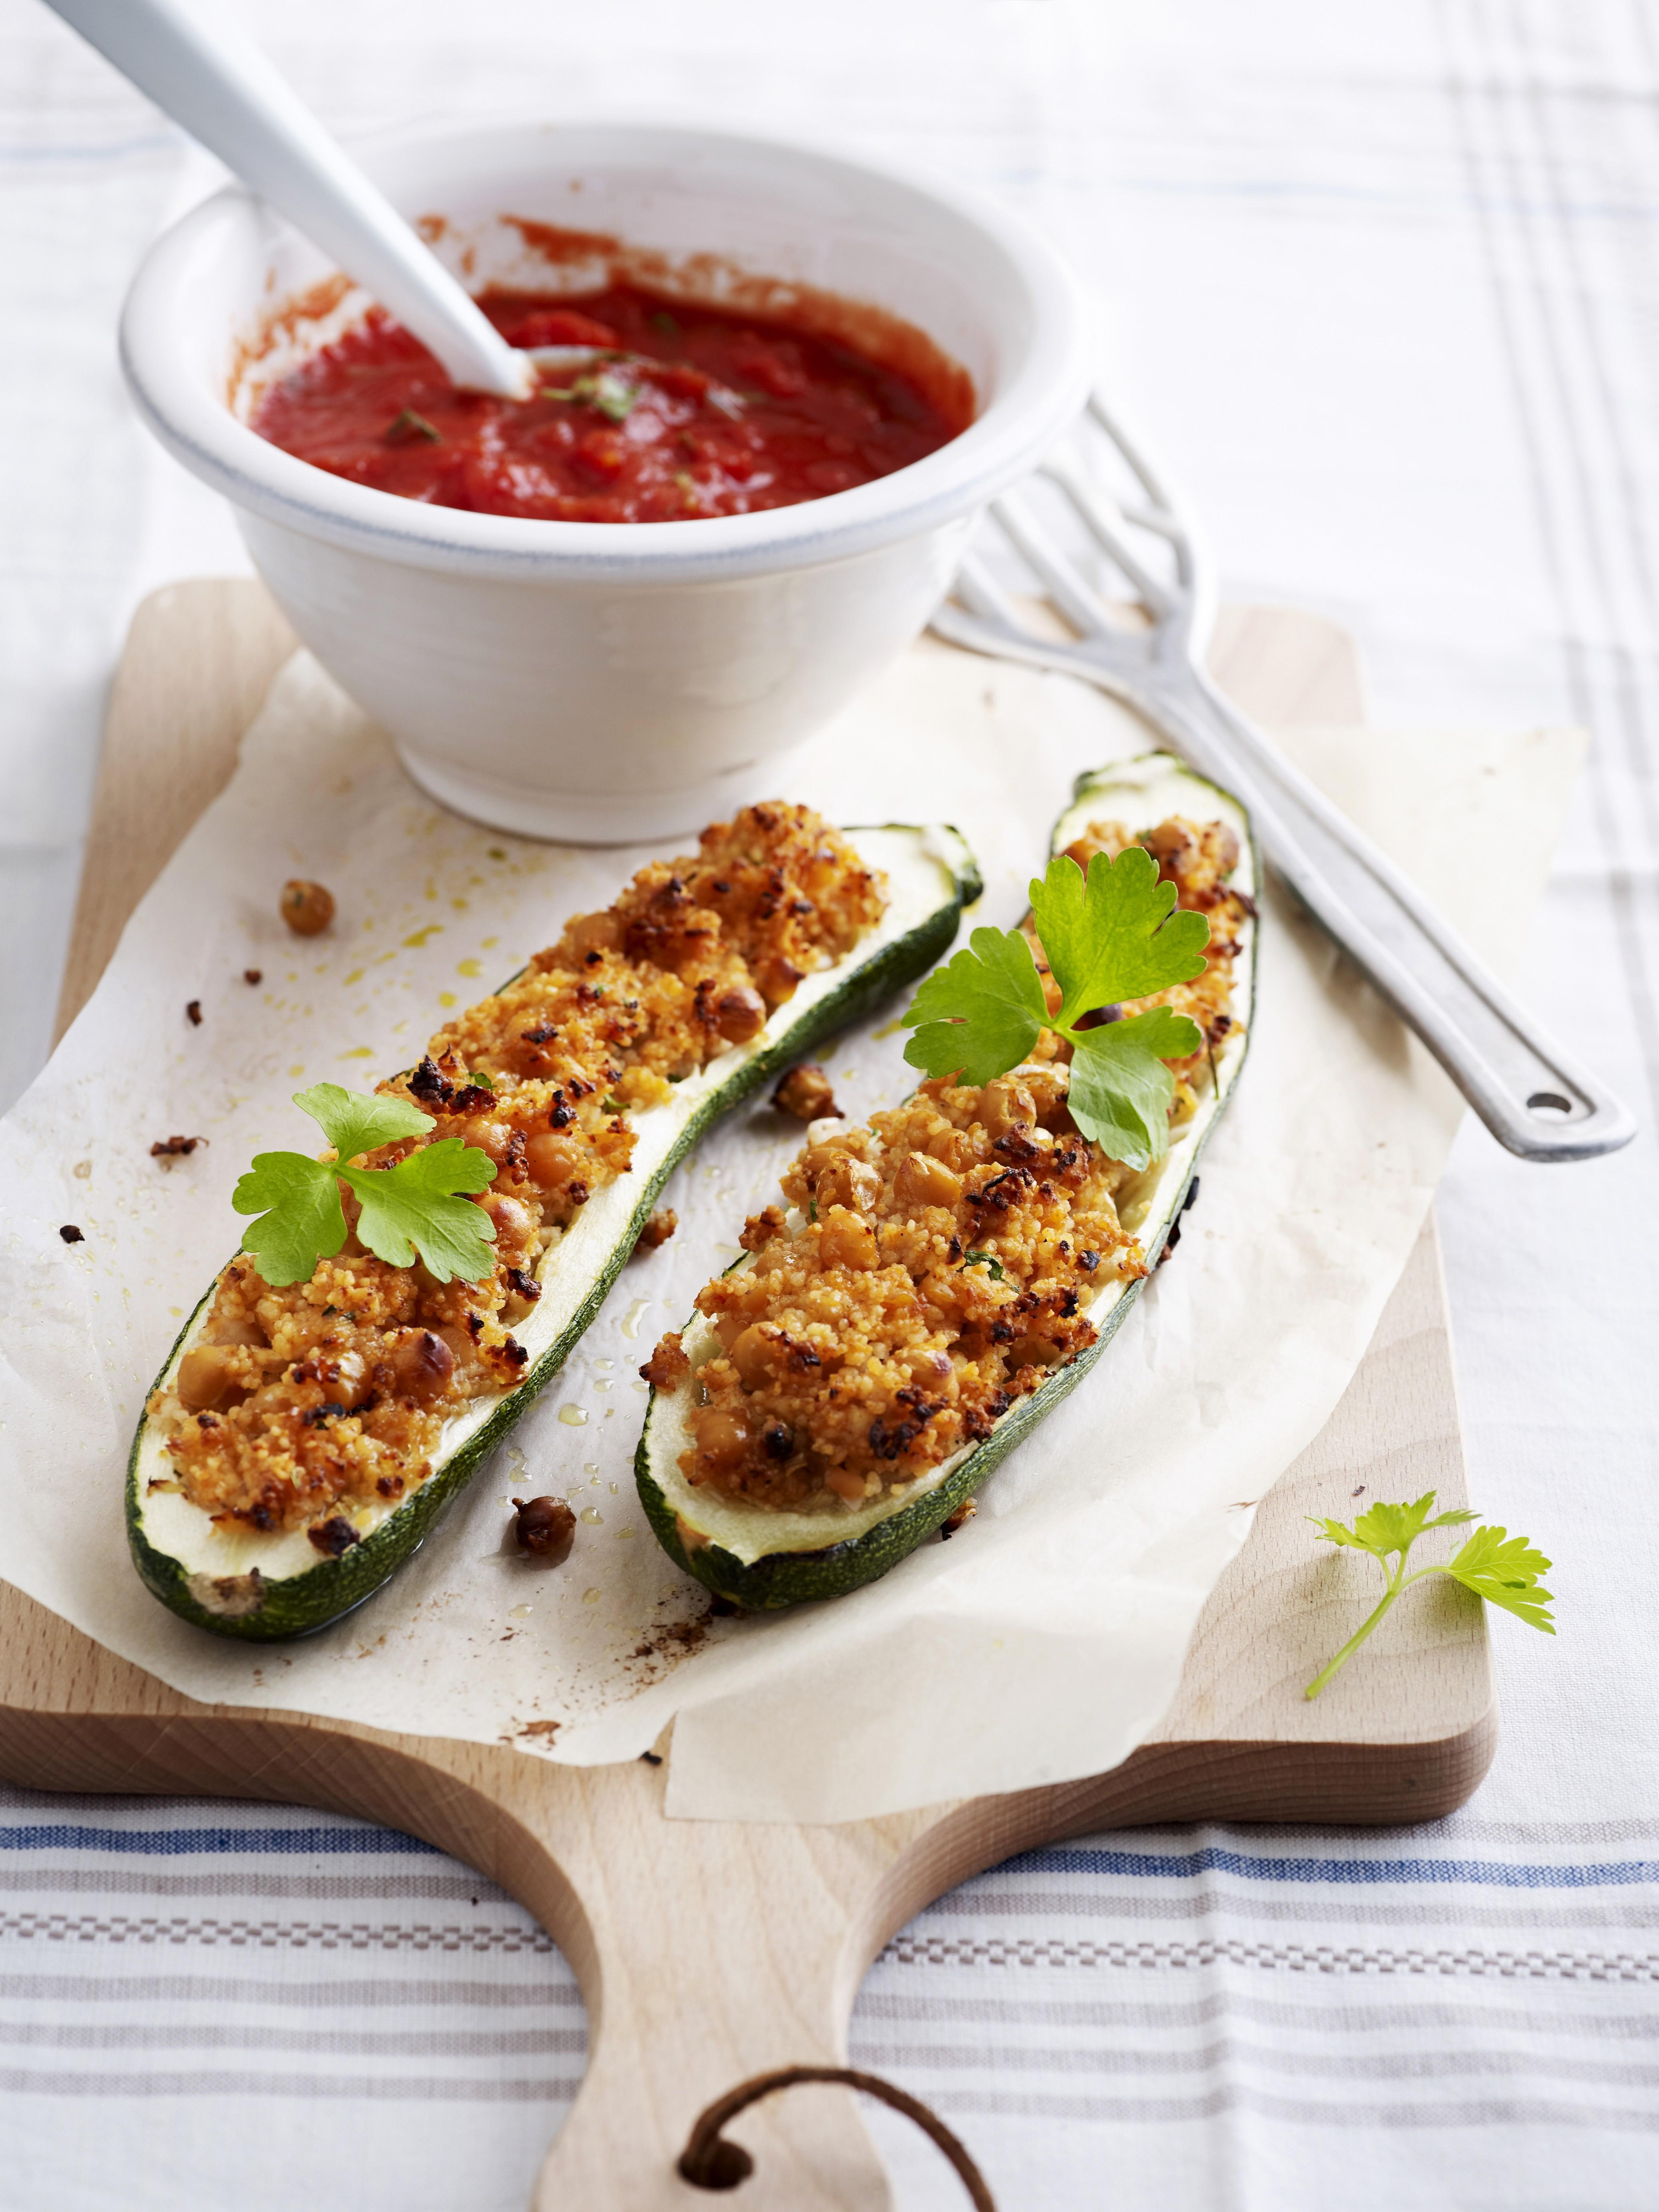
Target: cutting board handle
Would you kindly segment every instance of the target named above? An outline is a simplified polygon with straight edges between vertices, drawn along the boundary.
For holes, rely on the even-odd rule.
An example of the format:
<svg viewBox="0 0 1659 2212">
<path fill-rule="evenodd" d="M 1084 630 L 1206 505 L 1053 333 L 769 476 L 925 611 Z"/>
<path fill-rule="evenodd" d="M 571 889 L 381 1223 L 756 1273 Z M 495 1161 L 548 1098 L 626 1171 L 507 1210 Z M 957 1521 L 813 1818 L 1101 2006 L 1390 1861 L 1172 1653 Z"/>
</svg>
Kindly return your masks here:
<svg viewBox="0 0 1659 2212">
<path fill-rule="evenodd" d="M 590 2048 L 586 2071 L 571 2112 L 544 2163 L 533 2202 L 537 2211 L 692 2212 L 710 2197 L 680 2175 L 677 2164 L 703 2110 L 751 2076 L 789 2067 L 844 2067 L 846 2022 L 869 1955 L 888 1931 L 879 1922 L 897 1838 L 878 1839 L 872 1822 L 848 1830 L 666 1820 L 661 1808 L 666 1770 L 647 1765 L 574 1771 L 519 1759 L 495 1875 L 541 1917 L 573 1964 L 588 2004 Z M 740 2137 L 755 2168 L 742 2185 L 743 2212 L 890 2212 L 888 2184 L 850 2089 L 826 2085 L 744 2112 Z"/>
</svg>

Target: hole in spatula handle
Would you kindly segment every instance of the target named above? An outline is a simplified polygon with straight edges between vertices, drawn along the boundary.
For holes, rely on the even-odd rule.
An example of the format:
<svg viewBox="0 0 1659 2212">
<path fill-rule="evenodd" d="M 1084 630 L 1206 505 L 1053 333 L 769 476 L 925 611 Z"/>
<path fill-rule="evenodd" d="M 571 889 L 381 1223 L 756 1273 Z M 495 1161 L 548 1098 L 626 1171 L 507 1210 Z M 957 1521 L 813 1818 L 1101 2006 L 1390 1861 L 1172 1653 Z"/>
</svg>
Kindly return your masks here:
<svg viewBox="0 0 1659 2212">
<path fill-rule="evenodd" d="M 753 2158 L 741 2145 L 724 2140 L 720 2131 L 742 2109 L 775 2092 L 806 2082 L 846 2085 L 874 2096 L 913 2119 L 930 2137 L 961 2178 L 976 2212 L 996 2212 L 994 2200 L 981 2172 L 963 2143 L 925 2104 L 878 2076 L 848 2068 L 797 2066 L 753 2077 L 711 2103 L 696 2120 L 677 2166 L 681 2177 L 696 2187 L 717 2192 L 736 2189 L 754 2170 Z"/>
</svg>

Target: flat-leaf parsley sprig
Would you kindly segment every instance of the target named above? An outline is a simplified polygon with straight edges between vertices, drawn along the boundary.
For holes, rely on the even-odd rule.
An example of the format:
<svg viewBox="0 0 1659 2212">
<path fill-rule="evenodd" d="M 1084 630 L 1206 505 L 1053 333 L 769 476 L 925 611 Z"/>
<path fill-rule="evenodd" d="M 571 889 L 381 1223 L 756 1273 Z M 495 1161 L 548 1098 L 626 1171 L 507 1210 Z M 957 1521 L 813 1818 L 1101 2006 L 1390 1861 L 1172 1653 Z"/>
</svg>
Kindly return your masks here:
<svg viewBox="0 0 1659 2212">
<path fill-rule="evenodd" d="M 905 1060 L 933 1077 L 957 1074 L 963 1083 L 981 1086 L 1025 1060 L 1045 1027 L 1055 1030 L 1073 1045 L 1068 1106 L 1077 1126 L 1117 1161 L 1143 1170 L 1167 1152 L 1174 1079 L 1165 1062 L 1199 1052 L 1205 1040 L 1196 1023 L 1165 1006 L 1085 1027 L 1085 1018 L 1194 979 L 1204 972 L 1210 925 L 1200 913 L 1175 909 L 1177 894 L 1144 847 L 1130 846 L 1114 861 L 1097 853 L 1085 872 L 1069 854 L 1056 855 L 1030 890 L 1031 915 L 1048 967 L 1063 995 L 1059 1012 L 1049 1013 L 1030 940 L 1022 932 L 976 928 L 965 948 L 923 981 L 902 1023 L 916 1030 L 905 1048 Z"/>
<path fill-rule="evenodd" d="M 432 1118 L 400 1097 L 356 1095 L 336 1084 L 320 1084 L 294 1096 L 294 1103 L 319 1124 L 337 1157 L 330 1164 L 291 1152 L 259 1153 L 237 1184 L 231 1203 L 239 1213 L 257 1216 L 241 1239 L 266 1282 L 277 1288 L 309 1279 L 319 1261 L 338 1254 L 348 1233 L 339 1187 L 343 1182 L 361 1201 L 356 1232 L 363 1247 L 392 1266 L 410 1267 L 418 1255 L 436 1280 L 477 1281 L 493 1268 L 494 1222 L 463 1194 L 477 1194 L 495 1180 L 495 1166 L 481 1151 L 452 1137 L 416 1150 L 390 1166 L 371 1170 L 350 1164 L 376 1148 L 433 1127 Z"/>
<path fill-rule="evenodd" d="M 1365 1621 L 1306 1687 L 1305 1698 L 1315 1698 L 1364 1641 L 1369 1638 L 1404 1590 L 1428 1576 L 1447 1574 L 1489 1603 L 1497 1604 L 1547 1634 L 1556 1632 L 1548 1608 L 1554 1600 L 1539 1579 L 1553 1565 L 1523 1537 L 1510 1538 L 1501 1525 L 1476 1529 L 1451 1560 L 1406 1571 L 1407 1557 L 1418 1537 L 1429 1530 L 1469 1522 L 1481 1517 L 1470 1510 L 1450 1510 L 1430 1517 L 1437 1494 L 1431 1491 L 1412 1503 L 1375 1504 L 1350 1527 L 1333 1519 L 1310 1517 L 1325 1541 L 1370 1553 L 1382 1570 L 1387 1587 L 1383 1597 Z"/>
</svg>

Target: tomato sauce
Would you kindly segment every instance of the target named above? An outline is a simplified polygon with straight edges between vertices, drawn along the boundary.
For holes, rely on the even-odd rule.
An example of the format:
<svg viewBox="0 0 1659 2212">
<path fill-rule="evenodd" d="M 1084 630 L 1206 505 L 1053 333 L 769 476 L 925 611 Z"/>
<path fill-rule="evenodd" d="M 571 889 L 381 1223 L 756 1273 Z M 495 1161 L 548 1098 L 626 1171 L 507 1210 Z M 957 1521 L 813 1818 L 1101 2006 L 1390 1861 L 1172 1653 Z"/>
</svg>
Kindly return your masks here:
<svg viewBox="0 0 1659 2212">
<path fill-rule="evenodd" d="M 520 403 L 458 389 L 418 341 L 380 310 L 272 387 L 256 405 L 251 427 L 284 450 L 335 475 L 407 498 L 465 510 L 556 520 L 605 523 L 690 520 L 763 511 L 832 495 L 887 475 L 937 449 L 962 430 L 915 380 L 845 344 L 779 324 L 662 297 L 617 282 L 573 306 L 533 294 L 488 292 L 478 304 L 514 345 L 597 347 L 607 356 L 569 370 L 545 371 L 538 396 Z"/>
</svg>

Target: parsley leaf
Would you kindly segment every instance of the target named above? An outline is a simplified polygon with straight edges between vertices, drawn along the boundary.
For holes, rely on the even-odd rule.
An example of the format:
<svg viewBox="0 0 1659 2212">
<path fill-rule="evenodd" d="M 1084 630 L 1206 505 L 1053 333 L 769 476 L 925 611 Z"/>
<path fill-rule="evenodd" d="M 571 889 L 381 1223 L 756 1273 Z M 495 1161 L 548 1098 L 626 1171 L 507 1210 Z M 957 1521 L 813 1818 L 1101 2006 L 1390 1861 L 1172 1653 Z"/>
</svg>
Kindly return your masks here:
<svg viewBox="0 0 1659 2212">
<path fill-rule="evenodd" d="M 1021 933 L 983 927 L 974 930 L 969 945 L 924 980 L 902 1022 L 918 1031 L 904 1048 L 906 1061 L 935 1076 L 957 1073 L 967 1085 L 981 1085 L 1026 1059 L 1048 1018 L 1042 985 L 1029 940 Z"/>
<path fill-rule="evenodd" d="M 558 401 L 591 405 L 617 424 L 625 420 L 642 395 L 640 386 L 608 367 L 597 374 L 579 376 L 566 388 L 542 387 L 542 396 Z"/>
<path fill-rule="evenodd" d="M 1428 1518 L 1437 1494 L 1431 1492 L 1411 1504 L 1376 1504 L 1357 1518 L 1352 1528 L 1331 1519 L 1316 1521 L 1324 1540 L 1337 1545 L 1367 1550 L 1385 1564 L 1389 1556 L 1407 1552 L 1418 1536 L 1427 1529 L 1470 1522 L 1480 1517 L 1470 1510 L 1455 1510 Z"/>
<path fill-rule="evenodd" d="M 1209 929 L 1204 915 L 1176 908 L 1176 886 L 1161 880 L 1158 864 L 1143 847 L 1130 846 L 1113 862 L 1103 853 L 1092 856 L 1086 878 L 1066 854 L 1051 860 L 1045 878 L 1030 885 L 1031 912 L 1044 952 L 1065 995 L 1059 1020 L 1068 1026 L 1085 1013 L 1122 1000 L 1146 997 L 1204 973 Z"/>
<path fill-rule="evenodd" d="M 412 409 L 405 406 L 384 433 L 385 442 L 394 446 L 405 445 L 419 441 L 441 442 L 441 434 L 428 419 Z"/>
<path fill-rule="evenodd" d="M 354 1094 L 338 1085 L 324 1083 L 294 1096 L 293 1103 L 319 1124 L 343 1164 L 398 1139 L 419 1134 L 433 1126 L 431 1117 L 404 1098 L 377 1095 Z"/>
<path fill-rule="evenodd" d="M 1174 1079 L 1164 1060 L 1180 1057 L 1196 1048 L 1196 1025 L 1161 1006 L 1125 1020 L 1084 1031 L 1075 1038 L 1067 1103 L 1077 1125 L 1102 1145 L 1109 1158 L 1136 1165 L 1146 1164 L 1167 1150 L 1170 1106 L 1174 1097 Z"/>
<path fill-rule="evenodd" d="M 1043 1027 L 1054 1029 L 1073 1045 L 1068 1104 L 1077 1126 L 1115 1159 L 1143 1170 L 1166 1152 L 1173 1079 L 1165 1062 L 1200 1051 L 1204 1039 L 1196 1024 L 1165 1006 L 1088 1029 L 1079 1026 L 1086 1016 L 1124 1000 L 1147 997 L 1203 973 L 1209 926 L 1202 915 L 1176 909 L 1176 888 L 1161 881 L 1157 864 L 1144 848 L 1128 847 L 1115 861 L 1097 854 L 1085 873 L 1068 854 L 1057 854 L 1030 890 L 1033 920 L 1063 1002 L 1051 1015 L 1029 940 L 1022 932 L 976 929 L 965 949 L 923 981 L 902 1023 L 915 1031 L 904 1050 L 907 1061 L 933 1077 L 956 1074 L 964 1085 L 982 1085 L 1028 1058 Z"/>
<path fill-rule="evenodd" d="M 356 1231 L 362 1243 L 393 1266 L 412 1266 L 417 1253 L 436 1279 L 476 1281 L 492 1268 L 494 1224 L 487 1214 L 458 1194 L 482 1191 L 494 1180 L 495 1167 L 484 1153 L 453 1137 L 417 1150 L 388 1169 L 375 1171 L 348 1170 L 346 1178 L 362 1202 Z"/>
<path fill-rule="evenodd" d="M 231 1204 L 239 1214 L 261 1216 L 244 1233 L 241 1248 L 253 1255 L 262 1277 L 275 1288 L 309 1279 L 319 1259 L 335 1256 L 346 1241 L 346 1224 L 335 1172 L 318 1161 L 294 1152 L 267 1152 L 258 1155 L 235 1187 Z"/>
<path fill-rule="evenodd" d="M 1478 1520 L 1480 1515 L 1465 1509 L 1430 1515 L 1437 1495 L 1431 1492 L 1410 1503 L 1374 1504 L 1350 1527 L 1333 1519 L 1314 1519 L 1322 1540 L 1368 1552 L 1376 1559 L 1385 1577 L 1385 1595 L 1364 1623 L 1310 1684 L 1304 1695 L 1315 1698 L 1361 1644 L 1370 1635 L 1401 1593 L 1414 1583 L 1435 1574 L 1447 1574 L 1478 1596 L 1506 1609 L 1545 1633 L 1555 1633 L 1548 1607 L 1555 1601 L 1539 1580 L 1553 1564 L 1522 1537 L 1511 1538 L 1502 1526 L 1477 1528 L 1450 1560 L 1406 1572 L 1407 1558 L 1418 1537 L 1427 1531 Z"/>
<path fill-rule="evenodd" d="M 1547 1633 L 1555 1633 L 1547 1607 L 1553 1600 L 1540 1585 L 1540 1577 L 1549 1571 L 1552 1562 L 1535 1550 L 1524 1537 L 1510 1538 L 1504 1528 L 1489 1526 L 1475 1531 L 1445 1570 L 1475 1595 L 1505 1609 Z"/>
<path fill-rule="evenodd" d="M 237 1183 L 231 1203 L 238 1213 L 257 1216 L 241 1240 L 267 1282 L 277 1288 L 309 1279 L 319 1260 L 335 1256 L 346 1242 L 347 1226 L 338 1186 L 346 1183 L 360 1200 L 357 1235 L 365 1248 L 392 1266 L 410 1266 L 418 1255 L 436 1279 L 476 1281 L 490 1270 L 495 1228 L 488 1215 L 460 1194 L 481 1191 L 495 1179 L 495 1167 L 484 1154 L 452 1137 L 420 1149 L 389 1167 L 374 1170 L 352 1166 L 353 1159 L 380 1146 L 432 1127 L 432 1119 L 404 1098 L 356 1094 L 328 1083 L 295 1096 L 295 1103 L 320 1124 L 339 1157 L 331 1164 L 293 1152 L 260 1153 Z"/>
</svg>

